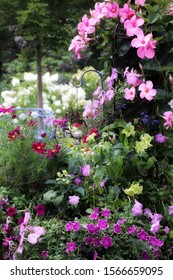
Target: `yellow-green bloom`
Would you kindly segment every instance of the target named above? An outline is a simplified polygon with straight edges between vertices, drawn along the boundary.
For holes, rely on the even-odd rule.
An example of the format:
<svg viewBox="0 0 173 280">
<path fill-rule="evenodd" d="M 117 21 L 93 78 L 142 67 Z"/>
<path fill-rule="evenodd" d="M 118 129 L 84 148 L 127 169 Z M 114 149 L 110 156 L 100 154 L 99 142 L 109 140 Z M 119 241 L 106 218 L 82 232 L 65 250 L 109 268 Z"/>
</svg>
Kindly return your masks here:
<svg viewBox="0 0 173 280">
<path fill-rule="evenodd" d="M 151 141 L 152 141 L 154 137 L 153 137 L 146 133 L 143 133 L 145 134 L 141 135 L 140 139 L 142 140 L 140 141 L 136 141 L 135 144 L 135 148 L 137 153 L 139 153 L 139 154 L 143 152 L 147 149 L 152 146 Z"/>
<path fill-rule="evenodd" d="M 126 194 L 130 196 L 133 196 L 137 194 L 142 194 L 143 188 L 144 187 L 140 185 L 140 182 L 133 182 L 130 186 L 130 188 L 129 188 L 124 191 L 125 193 Z"/>
<path fill-rule="evenodd" d="M 87 137 L 86 142 L 95 142 L 95 139 L 96 133 L 93 133 Z"/>
<path fill-rule="evenodd" d="M 131 136 L 135 135 L 135 130 L 134 129 L 135 127 L 130 123 L 128 123 L 122 131 L 122 134 L 125 134 L 127 138 Z"/>
</svg>

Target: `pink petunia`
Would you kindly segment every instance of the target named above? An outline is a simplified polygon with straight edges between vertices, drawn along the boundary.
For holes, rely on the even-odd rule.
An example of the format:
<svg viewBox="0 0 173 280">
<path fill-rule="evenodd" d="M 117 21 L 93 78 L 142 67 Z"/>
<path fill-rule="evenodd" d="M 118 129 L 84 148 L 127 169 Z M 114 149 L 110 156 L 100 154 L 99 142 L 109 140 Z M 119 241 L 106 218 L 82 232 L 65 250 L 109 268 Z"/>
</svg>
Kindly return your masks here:
<svg viewBox="0 0 173 280">
<path fill-rule="evenodd" d="M 142 99 L 144 98 L 148 100 L 149 101 L 151 101 L 156 94 L 158 92 L 154 89 L 153 88 L 153 83 L 150 81 L 145 82 L 147 83 L 143 83 L 139 86 L 138 90 L 139 88 L 140 94 L 140 98 Z"/>
<path fill-rule="evenodd" d="M 132 212 L 135 216 L 139 216 L 142 215 L 143 211 L 143 209 L 142 211 L 143 205 L 141 203 L 136 200 L 135 199 L 135 204 L 132 208 L 131 210 Z"/>
<path fill-rule="evenodd" d="M 72 195 L 74 196 L 70 196 L 68 197 L 69 199 L 69 203 L 73 205 L 77 205 L 79 203 L 80 197 L 78 196 Z"/>
<path fill-rule="evenodd" d="M 88 175 L 89 177 L 91 168 L 89 164 L 88 164 L 84 166 L 79 170 L 82 172 L 83 176 L 87 177 Z"/>
</svg>

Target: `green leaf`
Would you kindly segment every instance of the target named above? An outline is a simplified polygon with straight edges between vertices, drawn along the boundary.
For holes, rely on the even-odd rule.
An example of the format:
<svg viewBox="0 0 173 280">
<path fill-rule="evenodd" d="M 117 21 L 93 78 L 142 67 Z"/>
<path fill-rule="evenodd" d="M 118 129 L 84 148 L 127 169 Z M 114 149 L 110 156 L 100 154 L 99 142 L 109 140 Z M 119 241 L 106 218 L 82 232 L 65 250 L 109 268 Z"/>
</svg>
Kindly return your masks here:
<svg viewBox="0 0 173 280">
<path fill-rule="evenodd" d="M 53 199 L 52 203 L 56 206 L 56 207 L 60 205 L 60 204 L 63 200 L 64 199 L 64 195 L 62 194 Z"/>
<path fill-rule="evenodd" d="M 85 195 L 85 189 L 83 187 L 79 187 L 75 190 L 83 196 Z"/>
<path fill-rule="evenodd" d="M 156 159 L 153 155 L 152 157 L 150 157 L 147 161 L 146 168 L 149 169 L 152 167 L 157 160 Z"/>
<path fill-rule="evenodd" d="M 56 196 L 57 192 L 52 190 L 49 190 L 49 191 L 44 194 L 43 193 L 43 198 L 46 203 L 48 203 L 52 202 L 52 201 Z"/>
<path fill-rule="evenodd" d="M 152 24 L 156 22 L 160 17 L 160 13 L 150 13 L 148 17 L 148 19 L 150 22 L 150 24 Z"/>
<path fill-rule="evenodd" d="M 155 97 L 156 100 L 161 100 L 166 98 L 170 98 L 170 94 L 168 94 L 165 90 L 161 89 L 157 89 L 157 93 Z"/>
</svg>

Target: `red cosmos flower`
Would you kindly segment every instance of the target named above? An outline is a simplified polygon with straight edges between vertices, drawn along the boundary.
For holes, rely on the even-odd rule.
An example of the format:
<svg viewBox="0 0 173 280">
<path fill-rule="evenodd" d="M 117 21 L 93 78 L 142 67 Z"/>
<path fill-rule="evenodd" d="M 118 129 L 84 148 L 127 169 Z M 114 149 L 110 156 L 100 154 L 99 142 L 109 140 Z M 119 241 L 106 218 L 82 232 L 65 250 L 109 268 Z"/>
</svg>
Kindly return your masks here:
<svg viewBox="0 0 173 280">
<path fill-rule="evenodd" d="M 79 127 L 83 125 L 83 122 L 82 124 L 78 123 L 74 123 L 74 127 L 78 128 Z"/>
<path fill-rule="evenodd" d="M 34 151 L 35 152 L 39 154 L 44 154 L 48 151 L 45 149 L 46 144 L 45 143 L 37 142 L 33 142 L 32 145 L 32 147 Z"/>
<path fill-rule="evenodd" d="M 14 216 L 15 215 L 17 210 L 15 209 L 17 208 L 11 207 L 10 207 L 6 209 L 6 211 L 9 217 L 10 216 Z"/>
<path fill-rule="evenodd" d="M 17 126 L 16 128 L 8 133 L 8 138 L 11 140 L 9 141 L 13 141 L 17 139 L 20 134 L 20 126 Z"/>
<path fill-rule="evenodd" d="M 46 133 L 42 133 L 41 136 L 43 138 L 44 138 L 48 135 Z"/>
<path fill-rule="evenodd" d="M 27 126 L 35 126 L 37 123 L 37 121 L 35 121 L 31 120 L 27 122 Z"/>
<path fill-rule="evenodd" d="M 99 135 L 98 131 L 95 127 L 94 129 L 91 129 L 89 135 L 93 134 L 94 133 L 95 133 L 97 138 Z"/>
<path fill-rule="evenodd" d="M 15 112 L 14 107 L 14 106 L 7 107 L 3 106 L 1 107 L 0 108 L 0 113 L 14 113 Z"/>
<path fill-rule="evenodd" d="M 85 143 L 87 142 L 87 137 L 93 134 L 94 133 L 96 138 L 97 137 L 99 136 L 98 130 L 95 128 L 93 129 L 91 129 L 89 133 L 90 134 L 85 135 L 82 139 L 82 142 Z"/>
<path fill-rule="evenodd" d="M 44 205 L 40 204 L 38 204 L 38 205 L 34 207 L 34 209 L 37 215 L 40 216 L 44 216 L 46 211 L 46 207 Z"/>
<path fill-rule="evenodd" d="M 55 149 L 49 149 L 48 151 L 47 158 L 49 158 L 53 156 L 58 153 L 61 149 L 61 146 L 57 145 L 59 144 L 56 144 Z"/>
</svg>

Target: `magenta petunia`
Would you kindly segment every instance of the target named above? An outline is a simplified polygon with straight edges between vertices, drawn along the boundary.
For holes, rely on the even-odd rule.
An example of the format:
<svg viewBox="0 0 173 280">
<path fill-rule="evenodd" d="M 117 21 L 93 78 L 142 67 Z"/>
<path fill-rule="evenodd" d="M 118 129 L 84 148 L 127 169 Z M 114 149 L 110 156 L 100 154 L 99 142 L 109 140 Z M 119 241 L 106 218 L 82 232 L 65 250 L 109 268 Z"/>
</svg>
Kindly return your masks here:
<svg viewBox="0 0 173 280">
<path fill-rule="evenodd" d="M 15 207 L 10 207 L 6 209 L 6 211 L 9 217 L 10 216 L 14 216 L 15 215 L 17 210 L 16 209 Z"/>
<path fill-rule="evenodd" d="M 40 204 L 38 204 L 38 205 L 34 207 L 34 209 L 37 215 L 40 216 L 44 216 L 46 212 L 46 207 L 44 205 Z"/>
<path fill-rule="evenodd" d="M 104 236 L 102 240 L 101 239 L 101 243 L 105 249 L 106 249 L 112 246 L 112 238 L 107 236 Z"/>
</svg>

